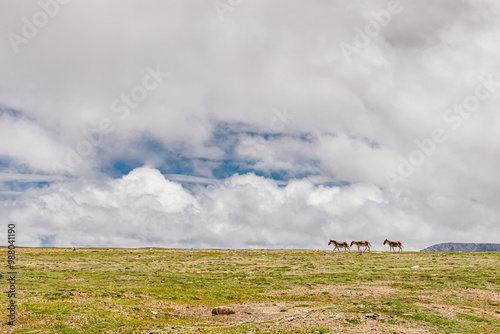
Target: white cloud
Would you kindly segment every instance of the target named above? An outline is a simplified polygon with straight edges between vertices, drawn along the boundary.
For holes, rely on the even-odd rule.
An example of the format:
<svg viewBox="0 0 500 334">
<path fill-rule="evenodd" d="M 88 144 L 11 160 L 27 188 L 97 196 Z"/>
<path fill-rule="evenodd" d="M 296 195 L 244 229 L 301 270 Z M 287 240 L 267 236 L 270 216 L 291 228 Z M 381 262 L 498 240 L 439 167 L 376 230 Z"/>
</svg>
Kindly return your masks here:
<svg viewBox="0 0 500 334">
<path fill-rule="evenodd" d="M 338 44 L 354 42 L 356 27 L 363 27 L 376 11 L 387 8 L 387 1 L 344 2 L 254 1 L 243 3 L 221 21 L 211 2 L 197 2 L 146 1 L 70 1 L 15 54 L 7 38 L 0 39 L 0 107 L 21 111 L 20 115 L 0 113 L 0 164 L 3 174 L 2 194 L 17 197 L 3 204 L 14 218 L 32 228 L 25 242 L 36 245 L 41 235 L 51 236 L 50 227 L 59 227 L 56 240 L 67 240 L 79 233 L 78 244 L 137 244 L 155 242 L 176 245 L 196 245 L 204 232 L 202 244 L 234 246 L 269 245 L 316 245 L 318 239 L 341 230 L 354 239 L 359 228 L 375 238 L 384 230 L 412 236 L 414 246 L 447 236 L 465 240 L 473 224 L 478 239 L 497 235 L 488 231 L 499 214 L 495 208 L 500 198 L 498 177 L 500 140 L 498 107 L 500 87 L 454 130 L 443 118 L 445 111 L 472 95 L 480 77 L 491 75 L 500 82 L 499 5 L 496 1 L 444 0 L 431 6 L 423 2 L 400 0 L 404 8 L 362 51 L 347 62 Z M 8 189 L 6 179 L 28 180 L 19 173 L 51 176 L 54 162 L 68 163 L 68 148 L 77 151 L 87 132 L 97 128 L 104 118 L 111 119 L 116 129 L 69 171 L 75 181 L 58 182 L 41 189 Z M 157 171 L 142 168 L 118 180 L 107 180 L 102 171 L 120 158 L 160 169 L 169 155 L 198 160 L 189 168 L 195 176 L 172 176 L 172 181 L 192 182 L 192 194 L 175 182 L 165 181 Z M 413 174 L 396 185 L 394 193 L 388 192 L 385 172 L 397 170 L 400 157 L 407 159 L 418 147 L 414 141 L 428 138 L 436 127 L 443 128 L 448 136 Z M 149 66 L 170 73 L 124 120 L 112 110 L 111 103 L 141 84 Z M 267 176 L 277 170 L 292 176 L 308 176 L 310 180 L 295 180 L 283 187 L 274 180 L 250 175 L 237 176 L 205 188 L 197 188 L 196 183 L 210 183 L 215 167 L 230 159 Z M 38 2 L 0 2 L 0 36 L 22 32 L 23 17 L 31 18 L 40 8 Z M 266 140 L 242 132 L 268 128 L 276 115 L 272 110 L 284 107 L 296 117 Z M 231 145 L 215 141 L 220 122 L 235 127 Z M 349 182 L 352 187 L 332 188 L 313 184 L 317 182 Z M 163 145 L 163 151 L 137 145 L 146 138 Z M 429 198 L 447 198 L 431 204 Z M 144 234 L 135 235 L 137 227 L 144 229 Z M 168 174 L 185 172 L 161 169 Z M 100 227 L 110 233 L 97 234 Z M 117 235 L 117 226 L 125 227 Z"/>
<path fill-rule="evenodd" d="M 7 113 L 0 113 L 0 156 L 6 156 L 13 160 L 17 164 L 22 164 L 27 165 L 37 171 L 53 173 L 52 162 L 56 159 L 62 159 L 64 155 L 64 148 L 53 133 L 43 128 L 34 121 L 24 117 L 20 117 Z"/>
<path fill-rule="evenodd" d="M 47 182 L 62 181 L 69 179 L 66 177 L 55 175 L 47 175 L 33 174 L 11 173 L 0 172 L 0 181 L 6 181 L 29 182 Z"/>
<path fill-rule="evenodd" d="M 237 175 L 207 187 L 198 186 L 191 193 L 175 182 L 165 179 L 156 169 L 141 167 L 118 179 L 60 182 L 41 189 L 30 189 L 18 197 L 14 207 L 7 202 L 0 208 L 2 215 L 19 224 L 19 245 L 40 246 L 44 238 L 49 238 L 53 246 L 96 246 L 119 247 L 153 246 L 166 247 L 269 247 L 326 249 L 326 242 L 331 238 L 346 240 L 370 239 L 376 249 L 382 249 L 381 243 L 387 237 L 403 240 L 408 250 L 424 248 L 431 242 L 443 241 L 441 234 L 458 241 L 472 240 L 467 233 L 477 228 L 469 221 L 475 217 L 480 218 L 490 227 L 487 242 L 499 236 L 500 232 L 493 222 L 499 210 L 461 199 L 463 215 L 459 222 L 454 220 L 453 201 L 445 198 L 446 208 L 428 199 L 427 207 L 419 208 L 412 200 L 421 200 L 415 196 L 397 202 L 394 195 L 370 184 L 360 183 L 345 187 L 327 187 L 313 184 L 306 180 L 293 180 L 283 187 L 275 181 L 251 174 Z"/>
</svg>

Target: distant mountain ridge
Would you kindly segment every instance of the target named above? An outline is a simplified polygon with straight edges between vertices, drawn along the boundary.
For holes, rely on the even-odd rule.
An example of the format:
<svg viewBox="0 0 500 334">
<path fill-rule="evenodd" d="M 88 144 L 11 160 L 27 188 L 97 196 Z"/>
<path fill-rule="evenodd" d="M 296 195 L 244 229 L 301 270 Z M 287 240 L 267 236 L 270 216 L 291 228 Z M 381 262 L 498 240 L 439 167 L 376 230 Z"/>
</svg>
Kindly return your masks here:
<svg viewBox="0 0 500 334">
<path fill-rule="evenodd" d="M 500 244 L 492 243 L 457 243 L 449 242 L 447 243 L 442 243 L 431 246 L 421 250 L 421 252 L 470 252 L 491 251 L 500 251 Z"/>
</svg>

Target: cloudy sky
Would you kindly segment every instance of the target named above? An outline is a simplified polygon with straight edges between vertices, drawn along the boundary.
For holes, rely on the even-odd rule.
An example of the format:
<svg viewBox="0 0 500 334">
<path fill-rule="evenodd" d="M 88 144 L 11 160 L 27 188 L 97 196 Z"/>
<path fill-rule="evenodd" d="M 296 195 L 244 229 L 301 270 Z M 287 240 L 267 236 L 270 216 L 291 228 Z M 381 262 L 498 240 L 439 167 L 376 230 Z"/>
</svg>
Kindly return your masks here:
<svg viewBox="0 0 500 334">
<path fill-rule="evenodd" d="M 317 1 L 263 0 L 170 1 L 76 0 L 0 1 L 0 216 L 4 223 L 17 223 L 17 246 L 275 248 L 327 249 L 328 240 L 370 240 L 376 249 L 384 249 L 383 239 L 401 240 L 408 250 L 418 250 L 438 242 L 500 242 L 500 61 L 500 4 L 496 0 L 388 1 Z"/>
</svg>

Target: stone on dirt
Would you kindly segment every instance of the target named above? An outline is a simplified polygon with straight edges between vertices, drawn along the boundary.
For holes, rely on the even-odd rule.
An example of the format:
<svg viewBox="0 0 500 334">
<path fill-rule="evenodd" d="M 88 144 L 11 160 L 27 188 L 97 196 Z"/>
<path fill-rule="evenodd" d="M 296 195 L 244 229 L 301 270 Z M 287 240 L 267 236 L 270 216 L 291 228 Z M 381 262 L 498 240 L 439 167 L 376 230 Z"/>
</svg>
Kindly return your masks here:
<svg viewBox="0 0 500 334">
<path fill-rule="evenodd" d="M 212 313 L 213 315 L 217 315 L 226 314 L 226 315 L 231 314 L 235 314 L 235 312 L 232 308 L 225 306 L 218 306 L 212 309 Z"/>
</svg>

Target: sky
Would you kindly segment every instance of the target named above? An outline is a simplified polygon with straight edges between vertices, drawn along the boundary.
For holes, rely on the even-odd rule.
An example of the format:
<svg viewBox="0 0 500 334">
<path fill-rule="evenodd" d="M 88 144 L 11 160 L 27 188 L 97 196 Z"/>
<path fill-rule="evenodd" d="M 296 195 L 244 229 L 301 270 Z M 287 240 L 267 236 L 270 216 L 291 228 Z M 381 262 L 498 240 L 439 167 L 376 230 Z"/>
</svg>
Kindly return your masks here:
<svg viewBox="0 0 500 334">
<path fill-rule="evenodd" d="M 378 1 L 217 0 L 213 1 L 42 0 L 38 1 L 0 1 L 0 216 L 3 224 L 16 223 L 16 246 L 91 247 L 242 248 L 328 249 L 328 241 L 370 240 L 374 249 L 386 250 L 384 239 L 401 240 L 406 250 L 419 250 L 439 242 L 500 242 L 500 113 L 500 2 L 492 0 Z"/>
</svg>

